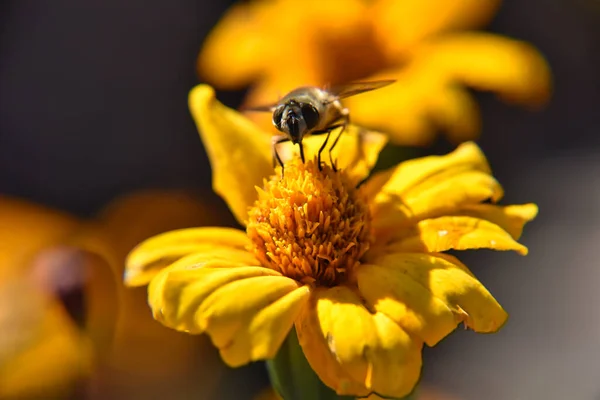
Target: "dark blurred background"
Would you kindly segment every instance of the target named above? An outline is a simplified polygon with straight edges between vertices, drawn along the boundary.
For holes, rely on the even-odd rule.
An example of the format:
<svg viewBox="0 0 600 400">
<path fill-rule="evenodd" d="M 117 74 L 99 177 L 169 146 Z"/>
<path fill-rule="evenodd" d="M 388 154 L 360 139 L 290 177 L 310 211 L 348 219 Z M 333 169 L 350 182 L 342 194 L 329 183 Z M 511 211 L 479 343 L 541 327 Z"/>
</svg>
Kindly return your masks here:
<svg viewBox="0 0 600 400">
<path fill-rule="evenodd" d="M 554 94 L 549 106 L 535 113 L 506 105 L 486 94 L 478 94 L 484 127 L 480 142 L 507 194 L 506 203 L 538 202 L 541 215 L 526 229 L 524 243 L 531 248 L 527 258 L 511 254 L 472 253 L 462 257 L 511 315 L 508 325 L 497 335 L 489 336 L 458 332 L 426 353 L 424 380 L 466 399 L 600 399 L 600 295 L 600 263 L 597 259 L 596 243 L 600 243 L 600 31 L 600 2 L 596 0 L 505 0 L 489 30 L 531 42 L 546 56 L 554 74 Z M 153 0 L 52 1 L 6 0 L 0 3 L 0 191 L 87 216 L 119 194 L 142 188 L 205 188 L 210 186 L 210 167 L 187 108 L 187 93 L 198 81 L 195 68 L 197 53 L 205 36 L 231 1 L 182 0 L 169 2 Z M 241 99 L 241 92 L 219 96 L 225 103 L 236 106 Z M 265 379 L 260 368 L 250 379 Z M 443 142 L 435 147 L 436 151 L 446 150 Z"/>
</svg>

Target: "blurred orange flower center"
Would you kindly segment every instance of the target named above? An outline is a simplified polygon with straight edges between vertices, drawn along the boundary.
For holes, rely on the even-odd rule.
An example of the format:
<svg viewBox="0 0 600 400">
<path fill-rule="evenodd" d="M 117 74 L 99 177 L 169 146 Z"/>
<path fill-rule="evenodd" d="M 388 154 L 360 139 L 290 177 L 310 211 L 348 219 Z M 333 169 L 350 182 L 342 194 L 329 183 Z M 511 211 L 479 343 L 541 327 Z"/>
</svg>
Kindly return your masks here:
<svg viewBox="0 0 600 400">
<path fill-rule="evenodd" d="M 284 179 L 276 173 L 265 184 L 264 190 L 259 190 L 259 198 L 249 212 L 247 232 L 253 243 L 253 252 L 262 264 L 302 283 L 329 287 L 337 285 L 344 281 L 352 269 L 359 265 L 359 260 L 370 247 L 370 217 L 367 203 L 361 198 L 352 181 L 343 171 L 336 172 L 326 164 L 320 171 L 315 160 L 302 164 L 298 159 L 286 164 Z"/>
<path fill-rule="evenodd" d="M 372 25 L 364 23 L 354 26 L 345 32 L 319 32 L 316 38 L 314 48 L 319 55 L 314 60 L 319 63 L 318 70 L 322 74 L 321 81 L 330 84 L 338 84 L 363 79 L 393 65 L 384 53 L 382 48 L 378 42 Z"/>
</svg>

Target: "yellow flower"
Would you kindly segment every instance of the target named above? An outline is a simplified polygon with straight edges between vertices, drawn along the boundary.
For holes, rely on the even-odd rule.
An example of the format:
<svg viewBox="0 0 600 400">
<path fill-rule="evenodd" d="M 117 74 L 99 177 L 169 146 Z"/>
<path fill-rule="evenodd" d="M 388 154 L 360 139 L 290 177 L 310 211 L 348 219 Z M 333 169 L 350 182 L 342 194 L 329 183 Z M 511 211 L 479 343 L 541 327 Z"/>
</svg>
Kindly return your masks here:
<svg viewBox="0 0 600 400">
<path fill-rule="evenodd" d="M 79 221 L 70 215 L 6 196 L 0 196 L 0 398 L 38 398 L 42 397 L 63 398 L 68 396 L 75 382 L 89 373 L 92 367 L 91 342 L 75 325 L 57 299 L 42 291 L 31 279 L 28 267 L 40 251 L 47 247 L 56 245 L 78 226 Z"/>
<path fill-rule="evenodd" d="M 193 334 L 208 333 L 226 363 L 235 368 L 255 360 L 272 359 L 294 325 L 307 360 L 324 383 L 340 394 L 363 396 L 373 392 L 383 396 L 400 397 L 410 392 L 420 376 L 422 343 L 433 346 L 462 323 L 478 332 L 494 332 L 503 325 L 508 315 L 461 261 L 443 251 L 485 248 L 527 253 L 527 248 L 517 242 L 524 224 L 535 217 L 538 208 L 533 204 L 502 207 L 495 204 L 503 194 L 479 148 L 473 143 L 463 144 L 452 154 L 409 161 L 375 175 L 357 189 L 355 185 L 368 175 L 384 142 L 383 135 L 362 133 L 354 126 L 343 136 L 335 154 L 340 172 L 326 165 L 319 169 L 312 160 L 323 138 L 312 137 L 305 140 L 306 164 L 299 163 L 297 155 L 290 155 L 283 178 L 273 170 L 269 140 L 252 122 L 216 101 L 212 88 L 200 85 L 190 93 L 190 106 L 213 166 L 213 188 L 222 195 L 246 231 L 229 228 L 205 227 L 167 232 L 140 243 L 127 258 L 126 283 L 137 286 L 149 283 L 148 299 L 155 318 L 171 328 Z"/>
<path fill-rule="evenodd" d="M 161 396 L 161 391 L 171 399 L 188 398 L 191 390 L 212 398 L 220 378 L 225 375 L 226 369 L 210 342 L 179 334 L 156 322 L 148 312 L 145 290 L 125 290 L 122 280 L 125 256 L 138 242 L 156 234 L 173 229 L 229 221 L 231 216 L 214 210 L 204 195 L 203 200 L 180 191 L 145 191 L 131 194 L 114 200 L 92 219 L 83 221 L 63 213 L 13 198 L 0 197 L 0 398 L 69 398 L 78 384 L 95 380 L 94 390 L 100 397 L 108 391 L 110 395 L 124 398 Z M 69 314 L 60 297 L 71 289 L 81 294 L 83 306 L 74 316 Z"/>
<path fill-rule="evenodd" d="M 270 103 L 297 86 L 338 84 L 354 80 L 393 78 L 399 81 L 394 85 L 346 100 L 352 120 L 359 125 L 388 132 L 393 141 L 402 144 L 424 144 L 432 140 L 437 129 L 442 127 L 453 141 L 459 142 L 475 137 L 480 129 L 478 107 L 464 86 L 496 93 L 504 99 L 517 103 L 538 106 L 548 99 L 550 91 L 550 72 L 544 59 L 533 47 L 523 42 L 497 35 L 474 31 L 492 17 L 499 4 L 499 0 L 307 0 L 300 5 L 295 0 L 254 0 L 233 6 L 207 38 L 199 57 L 199 68 L 202 78 L 222 89 L 233 89 L 253 84 L 246 104 Z M 256 114 L 251 115 L 267 127 L 270 123 L 269 116 Z"/>
</svg>

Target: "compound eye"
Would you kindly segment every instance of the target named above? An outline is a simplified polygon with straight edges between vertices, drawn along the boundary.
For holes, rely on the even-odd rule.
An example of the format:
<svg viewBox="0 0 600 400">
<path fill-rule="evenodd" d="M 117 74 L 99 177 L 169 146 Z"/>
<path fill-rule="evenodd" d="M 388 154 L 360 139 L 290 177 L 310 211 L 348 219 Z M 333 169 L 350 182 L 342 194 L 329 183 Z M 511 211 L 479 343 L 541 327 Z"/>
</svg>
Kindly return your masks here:
<svg viewBox="0 0 600 400">
<path fill-rule="evenodd" d="M 282 124 L 281 126 L 282 121 L 282 117 L 284 109 L 284 106 L 279 106 L 273 111 L 272 121 L 275 127 L 279 130 L 281 130 Z"/>
<path fill-rule="evenodd" d="M 314 128 L 318 124 L 319 118 L 319 113 L 315 107 L 310 104 L 306 103 L 301 105 L 302 116 L 305 122 L 307 129 Z"/>
</svg>

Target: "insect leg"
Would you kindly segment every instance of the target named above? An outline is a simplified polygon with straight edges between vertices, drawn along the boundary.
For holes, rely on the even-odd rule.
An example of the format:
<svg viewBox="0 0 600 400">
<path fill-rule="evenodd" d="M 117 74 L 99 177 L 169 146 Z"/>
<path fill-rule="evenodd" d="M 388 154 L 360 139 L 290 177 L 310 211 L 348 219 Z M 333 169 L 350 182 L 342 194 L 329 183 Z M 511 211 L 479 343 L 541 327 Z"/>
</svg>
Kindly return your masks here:
<svg viewBox="0 0 600 400">
<path fill-rule="evenodd" d="M 337 168 L 334 163 L 332 157 L 332 152 L 336 146 L 347 125 L 349 121 L 349 119 L 346 115 L 345 121 L 337 126 L 341 128 L 338 134 L 333 143 L 330 147 L 329 150 L 329 154 L 330 162 L 334 171 L 337 171 Z"/>
<path fill-rule="evenodd" d="M 283 179 L 284 175 L 284 164 L 281 159 L 277 151 L 277 145 L 281 143 L 283 143 L 289 141 L 289 139 L 285 136 L 275 136 L 272 138 L 273 150 L 273 164 L 275 164 L 275 160 L 281 166 L 282 172 L 281 178 Z"/>
<path fill-rule="evenodd" d="M 302 142 L 299 142 L 298 144 L 299 146 L 301 159 L 303 164 L 305 163 L 305 159 L 303 146 Z"/>
<path fill-rule="evenodd" d="M 321 154 L 322 152 L 325 148 L 328 142 L 332 129 L 334 129 L 334 127 L 330 127 L 325 131 L 322 133 L 327 132 L 327 135 L 323 143 L 319 149 L 318 154 L 318 165 L 320 171 L 321 169 Z"/>
</svg>

